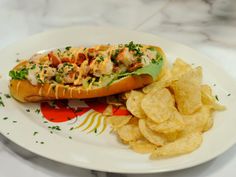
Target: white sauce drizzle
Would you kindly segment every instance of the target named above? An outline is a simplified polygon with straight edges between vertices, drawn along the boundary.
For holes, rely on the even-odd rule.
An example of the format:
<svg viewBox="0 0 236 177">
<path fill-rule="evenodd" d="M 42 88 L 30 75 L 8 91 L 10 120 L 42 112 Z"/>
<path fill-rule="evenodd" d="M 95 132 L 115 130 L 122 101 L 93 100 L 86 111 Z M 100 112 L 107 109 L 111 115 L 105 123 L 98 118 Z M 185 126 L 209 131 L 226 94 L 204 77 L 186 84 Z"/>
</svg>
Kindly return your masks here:
<svg viewBox="0 0 236 177">
<path fill-rule="evenodd" d="M 56 85 L 55 90 L 55 96 L 57 100 L 58 98 L 58 89 L 59 89 L 58 85 Z"/>
<path fill-rule="evenodd" d="M 21 82 L 20 80 L 17 84 L 16 90 L 17 92 L 17 96 L 19 92 L 19 88 L 21 83 Z"/>
</svg>

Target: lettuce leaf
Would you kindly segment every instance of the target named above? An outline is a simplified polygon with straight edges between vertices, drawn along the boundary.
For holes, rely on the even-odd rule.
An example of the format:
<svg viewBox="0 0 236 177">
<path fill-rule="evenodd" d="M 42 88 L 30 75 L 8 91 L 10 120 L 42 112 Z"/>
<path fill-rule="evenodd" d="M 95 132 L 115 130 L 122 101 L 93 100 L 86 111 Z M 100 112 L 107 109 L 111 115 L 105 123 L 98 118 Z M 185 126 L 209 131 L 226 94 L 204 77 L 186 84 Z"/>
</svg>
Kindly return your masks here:
<svg viewBox="0 0 236 177">
<path fill-rule="evenodd" d="M 130 73 L 127 73 L 121 74 L 117 77 L 120 78 L 131 75 L 139 75 L 146 74 L 151 76 L 153 80 L 155 80 L 159 74 L 162 68 L 163 64 L 163 59 L 161 58 L 158 60 L 154 60 L 154 62 L 153 62 L 148 65 Z"/>
</svg>

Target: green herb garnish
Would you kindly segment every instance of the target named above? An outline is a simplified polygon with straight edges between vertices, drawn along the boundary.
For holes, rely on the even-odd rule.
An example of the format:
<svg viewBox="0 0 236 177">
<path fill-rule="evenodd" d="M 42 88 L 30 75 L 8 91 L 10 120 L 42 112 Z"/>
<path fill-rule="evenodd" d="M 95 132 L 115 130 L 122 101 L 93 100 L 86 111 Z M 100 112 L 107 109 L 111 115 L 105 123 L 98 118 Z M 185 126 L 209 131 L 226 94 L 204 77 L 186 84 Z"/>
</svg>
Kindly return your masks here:
<svg viewBox="0 0 236 177">
<path fill-rule="evenodd" d="M 140 44 L 134 44 L 134 42 L 132 41 L 130 42 L 128 43 L 130 44 L 125 44 L 125 48 L 126 47 L 130 50 L 128 51 L 133 51 L 134 52 L 134 56 L 139 56 L 140 58 L 143 54 L 143 52 L 141 52 L 140 48 L 144 47 Z"/>
<path fill-rule="evenodd" d="M 17 121 L 12 121 L 13 123 L 17 123 Z"/>
<path fill-rule="evenodd" d="M 37 133 L 38 135 L 38 132 L 34 132 L 33 135 L 34 137 Z"/>
<path fill-rule="evenodd" d="M 21 80 L 26 79 L 26 77 L 28 74 L 28 69 L 24 68 L 22 69 L 17 71 L 13 70 L 12 69 L 9 73 L 9 76 L 13 79 L 17 80 Z"/>
<path fill-rule="evenodd" d="M 26 109 L 26 112 L 30 112 L 30 109 Z"/>
<path fill-rule="evenodd" d="M 6 98 L 10 98 L 12 97 L 8 94 L 4 94 L 4 95 Z"/>
<path fill-rule="evenodd" d="M 2 100 L 2 97 L 0 95 L 0 106 L 5 107 L 5 105 Z"/>
<path fill-rule="evenodd" d="M 35 113 L 39 114 L 40 113 L 40 109 L 36 109 L 35 112 Z"/>
<path fill-rule="evenodd" d="M 217 95 L 215 95 L 216 100 L 219 101 L 219 99 Z"/>
<path fill-rule="evenodd" d="M 65 50 L 70 50 L 71 48 L 71 46 L 67 46 L 66 48 L 65 46 Z"/>
<path fill-rule="evenodd" d="M 62 129 L 58 126 L 48 126 L 49 129 L 60 131 Z"/>
<path fill-rule="evenodd" d="M 8 118 L 9 117 L 4 117 L 3 120 L 7 120 Z"/>
<path fill-rule="evenodd" d="M 71 135 L 70 137 L 69 135 L 69 139 L 72 139 Z"/>
</svg>

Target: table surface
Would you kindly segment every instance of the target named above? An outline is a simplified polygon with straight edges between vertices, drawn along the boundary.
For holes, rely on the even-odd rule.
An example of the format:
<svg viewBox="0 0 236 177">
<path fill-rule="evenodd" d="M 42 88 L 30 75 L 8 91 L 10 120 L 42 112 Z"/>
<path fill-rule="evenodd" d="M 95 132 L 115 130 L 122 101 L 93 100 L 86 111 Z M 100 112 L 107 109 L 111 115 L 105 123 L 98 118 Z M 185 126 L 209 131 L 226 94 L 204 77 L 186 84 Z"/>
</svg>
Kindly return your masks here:
<svg viewBox="0 0 236 177">
<path fill-rule="evenodd" d="M 78 25 L 111 26 L 147 32 L 185 44 L 209 56 L 236 80 L 236 49 L 236 5 L 235 0 L 131 0 L 127 1 L 103 0 L 72 0 L 68 1 L 64 0 L 0 0 L 0 24 L 2 24 L 0 30 L 0 48 L 3 48 L 10 44 L 33 34 L 57 28 Z M 0 177 L 12 177 L 16 176 L 33 177 L 66 177 L 83 176 L 87 177 L 98 176 L 116 177 L 137 176 L 174 177 L 198 177 L 202 176 L 207 177 L 213 177 L 232 176 L 236 171 L 236 145 L 222 155 L 211 161 L 192 168 L 178 171 L 165 173 L 144 175 L 134 175 L 116 174 L 87 170 L 66 165 L 52 161 L 36 155 L 22 148 L 0 135 Z"/>
</svg>

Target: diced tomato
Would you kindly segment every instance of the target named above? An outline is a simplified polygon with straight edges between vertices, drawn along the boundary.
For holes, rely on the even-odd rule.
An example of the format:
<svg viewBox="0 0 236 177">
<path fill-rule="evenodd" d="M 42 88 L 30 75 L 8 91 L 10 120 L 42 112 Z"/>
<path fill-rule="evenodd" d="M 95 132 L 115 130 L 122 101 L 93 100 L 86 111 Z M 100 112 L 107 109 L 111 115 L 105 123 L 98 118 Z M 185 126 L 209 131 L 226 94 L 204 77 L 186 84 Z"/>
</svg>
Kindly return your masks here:
<svg viewBox="0 0 236 177">
<path fill-rule="evenodd" d="M 51 51 L 48 55 L 50 61 L 52 61 L 52 65 L 55 67 L 57 67 L 61 62 L 60 58 L 59 58 Z"/>
<path fill-rule="evenodd" d="M 63 57 L 61 60 L 62 63 L 67 62 L 71 62 L 71 59 L 67 57 Z"/>
<path fill-rule="evenodd" d="M 84 61 L 86 60 L 86 57 L 84 53 L 78 53 L 78 55 L 76 63 L 77 65 L 81 65 L 83 62 Z"/>
<path fill-rule="evenodd" d="M 136 63 L 131 65 L 129 69 L 127 69 L 131 72 L 137 70 L 137 69 L 142 67 L 144 65 L 142 63 L 138 62 Z"/>
</svg>

